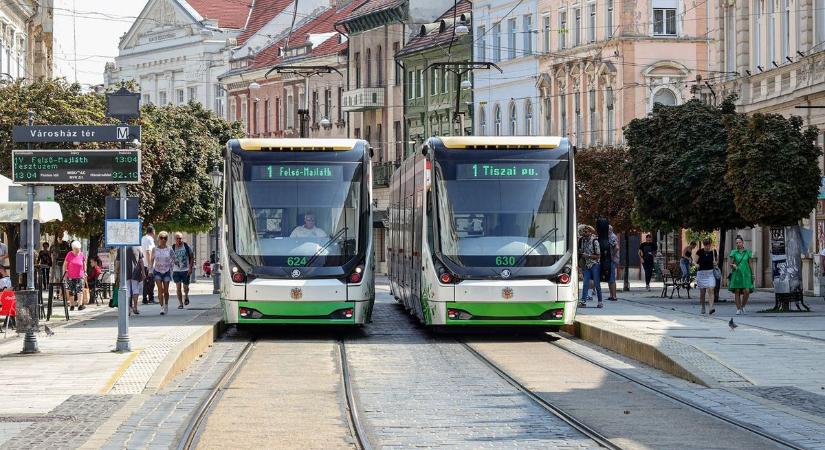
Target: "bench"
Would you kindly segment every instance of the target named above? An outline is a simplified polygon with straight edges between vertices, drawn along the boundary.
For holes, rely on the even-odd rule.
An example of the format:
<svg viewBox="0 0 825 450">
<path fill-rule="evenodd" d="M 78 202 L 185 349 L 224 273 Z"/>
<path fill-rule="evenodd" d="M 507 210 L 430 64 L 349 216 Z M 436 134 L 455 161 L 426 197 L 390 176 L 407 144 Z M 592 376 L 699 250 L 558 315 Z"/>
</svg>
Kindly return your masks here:
<svg viewBox="0 0 825 450">
<path fill-rule="evenodd" d="M 670 269 L 662 269 L 663 289 L 661 293 L 661 298 L 668 298 L 667 291 L 669 287 L 671 289 L 669 298 L 673 298 L 674 292 L 680 299 L 682 288 L 686 291 L 687 298 L 690 299 L 690 292 L 691 286 L 694 281 L 693 276 L 683 277 L 678 266 Z"/>
</svg>

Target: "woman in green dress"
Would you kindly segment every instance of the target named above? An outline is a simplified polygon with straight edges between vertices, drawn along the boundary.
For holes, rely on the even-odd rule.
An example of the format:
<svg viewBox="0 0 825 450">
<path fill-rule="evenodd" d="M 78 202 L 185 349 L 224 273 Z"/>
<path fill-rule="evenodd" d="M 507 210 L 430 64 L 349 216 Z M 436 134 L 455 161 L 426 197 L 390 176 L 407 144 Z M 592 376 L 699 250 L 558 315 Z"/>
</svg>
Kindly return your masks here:
<svg viewBox="0 0 825 450">
<path fill-rule="evenodd" d="M 731 272 L 728 285 L 729 290 L 735 293 L 736 315 L 745 314 L 745 307 L 749 299 L 749 295 L 754 286 L 753 272 L 751 268 L 752 251 L 745 249 L 743 237 L 737 236 L 735 240 L 735 244 L 736 248 L 732 250 L 730 254 Z"/>
</svg>

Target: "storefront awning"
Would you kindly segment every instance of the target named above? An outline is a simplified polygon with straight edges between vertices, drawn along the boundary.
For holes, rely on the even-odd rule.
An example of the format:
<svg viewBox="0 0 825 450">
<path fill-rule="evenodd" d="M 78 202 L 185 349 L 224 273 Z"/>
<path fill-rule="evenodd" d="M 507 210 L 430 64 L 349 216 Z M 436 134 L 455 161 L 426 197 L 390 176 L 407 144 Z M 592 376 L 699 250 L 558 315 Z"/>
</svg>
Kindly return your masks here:
<svg viewBox="0 0 825 450">
<path fill-rule="evenodd" d="M 46 223 L 54 221 L 62 221 L 63 218 L 60 206 L 57 202 L 45 201 L 35 201 L 34 204 L 33 218 L 41 223 Z M 27 219 L 27 202 L 0 202 L 0 223 L 18 223 Z"/>
</svg>

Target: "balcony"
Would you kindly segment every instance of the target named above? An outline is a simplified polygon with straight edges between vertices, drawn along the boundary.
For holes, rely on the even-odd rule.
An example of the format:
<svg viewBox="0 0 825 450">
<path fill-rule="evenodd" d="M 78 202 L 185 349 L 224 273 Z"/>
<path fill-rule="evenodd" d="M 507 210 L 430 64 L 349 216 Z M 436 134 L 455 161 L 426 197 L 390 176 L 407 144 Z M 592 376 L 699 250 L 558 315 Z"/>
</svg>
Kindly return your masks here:
<svg viewBox="0 0 825 450">
<path fill-rule="evenodd" d="M 358 112 L 381 108 L 385 107 L 385 93 L 384 88 L 376 87 L 366 87 L 343 92 L 343 111 L 348 112 Z"/>
<path fill-rule="evenodd" d="M 373 163 L 372 167 L 373 173 L 373 187 L 377 188 L 384 187 L 388 187 L 390 182 L 391 177 L 394 171 L 399 165 L 393 162 L 379 162 L 377 163 Z"/>
</svg>

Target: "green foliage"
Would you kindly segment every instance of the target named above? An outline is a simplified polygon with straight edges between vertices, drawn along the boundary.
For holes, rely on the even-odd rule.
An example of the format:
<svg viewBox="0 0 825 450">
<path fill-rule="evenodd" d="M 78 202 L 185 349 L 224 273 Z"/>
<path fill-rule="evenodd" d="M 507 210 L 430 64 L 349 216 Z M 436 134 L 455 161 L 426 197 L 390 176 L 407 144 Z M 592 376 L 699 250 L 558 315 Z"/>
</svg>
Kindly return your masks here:
<svg viewBox="0 0 825 450">
<path fill-rule="evenodd" d="M 607 218 L 616 232 L 631 232 L 636 230 L 633 219 L 634 207 L 633 189 L 631 185 L 628 164 L 628 149 L 621 147 L 598 147 L 579 150 L 575 156 L 576 174 L 577 222 L 595 225 L 596 219 L 603 217 Z"/>
<path fill-rule="evenodd" d="M 722 228 L 744 227 L 749 224 L 736 212 L 731 191 L 725 180 L 727 165 L 727 133 L 722 121 L 725 117 L 733 114 L 733 99 L 729 97 L 720 108 L 709 106 L 695 99 L 678 106 L 655 105 L 652 113 L 645 118 L 635 119 L 625 128 L 625 136 L 629 146 L 630 173 L 639 225 L 647 229 L 664 229 L 689 228 L 706 231 Z"/>
<path fill-rule="evenodd" d="M 142 108 L 142 116 L 137 122 L 142 128 L 142 183 L 128 187 L 129 195 L 139 197 L 144 222 L 178 231 L 196 232 L 211 229 L 215 208 L 209 172 L 221 161 L 220 152 L 227 139 L 242 136 L 240 124 L 227 122 L 208 111 L 198 104 L 191 103 L 186 105 L 157 107 L 149 105 Z M 112 119 L 105 118 L 105 96 L 94 93 L 82 93 L 79 85 L 69 84 L 63 80 L 40 80 L 31 84 L 15 83 L 0 85 L 0 173 L 11 176 L 11 149 L 24 146 L 11 141 L 12 126 L 26 124 L 28 109 L 35 112 L 35 125 L 58 124 L 101 125 L 118 123 Z M 105 195 L 116 195 L 117 190 L 115 185 L 70 185 L 56 187 L 56 199 L 63 209 L 64 223 L 50 226 L 50 231 L 67 230 L 76 235 L 85 236 L 102 233 Z M 68 143 L 35 144 L 35 148 L 116 148 L 116 143 L 85 143 L 78 147 Z"/>
<path fill-rule="evenodd" d="M 687 242 L 695 242 L 701 247 L 703 240 L 707 238 L 711 239 L 712 245 L 716 246 L 718 242 L 717 238 L 717 234 L 714 232 L 703 231 L 699 231 L 689 229 L 685 230 L 685 234 Z"/>
<path fill-rule="evenodd" d="M 802 128 L 803 122 L 800 117 L 794 116 L 788 118 L 775 114 L 756 114 L 748 117 L 740 117 L 726 121 L 730 132 L 728 161 L 727 182 L 732 189 L 738 211 L 751 222 L 765 225 L 778 226 L 796 225 L 799 220 L 809 215 L 816 205 L 821 176 L 818 161 L 821 151 L 814 143 L 819 131 L 814 127 Z"/>
</svg>

